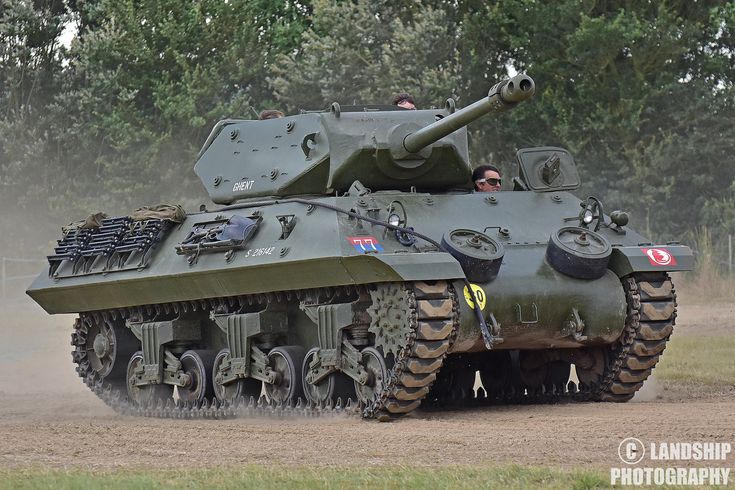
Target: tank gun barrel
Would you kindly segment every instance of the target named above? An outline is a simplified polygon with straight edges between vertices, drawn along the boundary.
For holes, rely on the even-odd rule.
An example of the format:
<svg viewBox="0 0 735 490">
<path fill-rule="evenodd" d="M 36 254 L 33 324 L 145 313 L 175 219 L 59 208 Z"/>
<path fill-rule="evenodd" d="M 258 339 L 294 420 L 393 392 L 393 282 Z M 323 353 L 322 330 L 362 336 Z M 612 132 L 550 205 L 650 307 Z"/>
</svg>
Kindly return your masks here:
<svg viewBox="0 0 735 490">
<path fill-rule="evenodd" d="M 434 123 L 406 136 L 403 142 L 404 149 L 410 153 L 416 153 L 427 146 L 435 142 L 488 113 L 502 112 L 510 109 L 518 103 L 530 98 L 535 92 L 535 84 L 532 78 L 526 75 L 520 74 L 507 80 L 502 81 L 493 86 L 486 97 L 472 104 L 449 115 Z"/>
</svg>

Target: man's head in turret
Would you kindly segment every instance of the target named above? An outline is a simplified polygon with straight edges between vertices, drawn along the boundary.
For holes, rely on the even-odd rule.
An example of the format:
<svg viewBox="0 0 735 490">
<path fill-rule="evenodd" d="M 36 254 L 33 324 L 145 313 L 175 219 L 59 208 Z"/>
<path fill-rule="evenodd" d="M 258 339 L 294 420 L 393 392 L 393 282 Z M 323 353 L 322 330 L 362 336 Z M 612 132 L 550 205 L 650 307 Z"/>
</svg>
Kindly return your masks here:
<svg viewBox="0 0 735 490">
<path fill-rule="evenodd" d="M 415 103 L 413 97 L 409 94 L 404 92 L 398 94 L 393 97 L 392 104 L 405 109 L 414 110 L 416 109 Z"/>
<path fill-rule="evenodd" d="M 260 112 L 259 116 L 259 120 L 264 120 L 271 119 L 282 118 L 284 117 L 284 113 L 278 110 L 271 109 L 267 109 Z"/>
<path fill-rule="evenodd" d="M 482 165 L 474 169 L 472 176 L 473 183 L 476 191 L 481 192 L 493 192 L 500 191 L 501 183 L 501 176 L 498 168 L 492 165 Z"/>
</svg>

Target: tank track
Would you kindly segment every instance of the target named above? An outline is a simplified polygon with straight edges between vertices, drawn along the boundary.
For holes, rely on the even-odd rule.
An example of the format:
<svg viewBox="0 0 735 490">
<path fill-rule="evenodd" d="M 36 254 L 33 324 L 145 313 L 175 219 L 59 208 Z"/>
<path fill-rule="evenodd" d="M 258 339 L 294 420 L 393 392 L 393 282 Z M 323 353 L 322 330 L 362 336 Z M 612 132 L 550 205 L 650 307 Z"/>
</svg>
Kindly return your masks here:
<svg viewBox="0 0 735 490">
<path fill-rule="evenodd" d="M 78 373 L 88 387 L 107 404 L 120 413 L 128 415 L 174 418 L 224 418 L 260 416 L 295 417 L 350 416 L 391 420 L 416 409 L 427 395 L 442 366 L 455 335 L 458 322 L 458 310 L 456 294 L 447 283 L 439 282 L 434 285 L 419 283 L 402 285 L 411 311 L 411 333 L 408 344 L 402 347 L 389 371 L 385 387 L 380 397 L 366 406 L 348 400 L 320 406 L 299 402 L 294 406 L 269 404 L 263 399 L 239 399 L 233 404 L 197 406 L 174 404 L 172 400 L 155 406 L 141 407 L 128 403 L 124 387 L 101 379 L 86 359 L 83 336 L 79 334 L 85 314 L 75 322 L 75 330 L 72 335 L 73 355 Z M 432 400 L 432 409 L 458 408 L 510 403 L 523 404 L 554 403 L 580 401 L 624 402 L 630 400 L 641 387 L 657 363 L 673 330 L 676 316 L 676 293 L 668 274 L 640 273 L 622 278 L 622 284 L 626 295 L 627 313 L 625 326 L 618 342 L 605 352 L 605 369 L 599 381 L 589 385 L 569 383 L 562 387 L 555 386 L 521 392 L 513 389 L 495 396 L 462 400 Z M 192 308 L 213 308 L 224 304 L 261 303 L 293 295 L 297 298 L 311 291 L 299 291 L 190 302 L 173 305 L 151 305 L 143 308 L 149 311 L 165 311 Z M 98 318 L 127 318 L 132 309 L 92 313 Z M 325 294 L 345 297 L 351 295 L 351 287 L 329 289 Z"/>
<path fill-rule="evenodd" d="M 432 409 L 471 407 L 502 404 L 544 404 L 581 401 L 616 402 L 625 402 L 630 400 L 648 378 L 659 359 L 673 330 L 676 317 L 676 292 L 670 277 L 661 273 L 637 273 L 623 278 L 621 282 L 626 296 L 627 312 L 625 325 L 618 342 L 609 347 L 605 353 L 604 371 L 597 381 L 588 385 L 569 381 L 559 385 L 549 385 L 534 389 L 509 385 L 503 392 L 461 400 L 443 397 L 432 401 Z"/>
<path fill-rule="evenodd" d="M 363 410 L 363 416 L 367 418 L 377 418 L 382 421 L 386 421 L 414 410 L 420 405 L 422 400 L 428 393 L 442 365 L 447 352 L 453 341 L 459 321 L 457 299 L 452 288 L 448 283 L 442 281 L 432 285 L 421 283 L 415 283 L 410 287 L 404 284 L 404 291 L 410 311 L 410 322 L 411 332 L 408 343 L 400 349 L 388 374 L 386 383 L 380 396 Z"/>
<path fill-rule="evenodd" d="M 317 405 L 300 400 L 294 405 L 268 403 L 264 397 L 257 400 L 240 398 L 233 403 L 204 402 L 200 405 L 174 403 L 173 399 L 147 406 L 134 405 L 127 398 L 125 380 L 102 378 L 92 366 L 87 350 L 87 333 L 92 322 L 117 321 L 141 313 L 152 314 L 193 311 L 198 309 L 233 308 L 247 304 L 266 304 L 270 301 L 301 299 L 309 295 L 320 294 L 335 298 L 347 298 L 354 294 L 367 293 L 367 286 L 350 286 L 223 298 L 101 311 L 80 315 L 75 322 L 71 338 L 72 356 L 77 372 L 87 387 L 109 406 L 119 413 L 126 415 L 167 418 L 205 418 L 220 419 L 240 417 L 327 417 L 331 416 L 377 418 L 384 421 L 404 415 L 418 407 L 434 381 L 454 337 L 458 321 L 458 307 L 455 293 L 447 282 L 431 283 L 406 283 L 402 286 L 411 314 L 411 332 L 407 344 L 401 348 L 386 378 L 386 382 L 380 396 L 366 407 L 349 399 Z"/>
<path fill-rule="evenodd" d="M 622 402 L 629 401 L 641 387 L 657 363 L 673 330 L 676 317 L 676 293 L 672 282 L 667 274 L 650 274 L 639 273 L 624 278 L 622 282 L 626 293 L 627 311 L 626 325 L 621 337 L 619 346 L 612 352 L 612 362 L 609 362 L 602 382 L 591 391 L 591 399 L 597 401 Z"/>
</svg>

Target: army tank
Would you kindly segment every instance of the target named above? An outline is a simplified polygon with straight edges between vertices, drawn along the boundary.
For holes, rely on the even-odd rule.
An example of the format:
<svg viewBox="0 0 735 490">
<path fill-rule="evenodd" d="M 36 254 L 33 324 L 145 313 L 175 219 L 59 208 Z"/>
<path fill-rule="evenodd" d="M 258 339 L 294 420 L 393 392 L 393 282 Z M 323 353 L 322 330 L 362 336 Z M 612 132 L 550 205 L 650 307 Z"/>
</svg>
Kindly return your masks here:
<svg viewBox="0 0 735 490">
<path fill-rule="evenodd" d="M 145 208 L 123 217 L 94 216 L 65 229 L 44 269 L 26 292 L 50 314 L 77 313 L 71 340 L 78 375 L 105 402 L 126 413 L 179 415 L 182 408 L 219 417 L 246 399 L 273 407 L 341 407 L 348 398 L 350 409 L 363 417 L 390 420 L 424 406 L 464 405 L 568 397 L 583 400 L 624 402 L 632 398 L 656 365 L 676 322 L 676 295 L 669 273 L 693 269 L 692 250 L 676 242 L 656 244 L 629 228 L 625 211 L 605 213 L 600 199 L 575 197 L 580 181 L 572 155 L 560 146 L 519 149 L 512 192 L 480 193 L 473 192 L 466 126 L 483 115 L 500 115 L 533 96 L 536 84 L 528 75 L 519 75 L 493 85 L 486 97 L 460 110 L 450 98 L 442 109 L 406 110 L 391 106 L 342 106 L 335 102 L 326 110 L 261 121 L 229 119 L 218 122 L 203 145 L 194 168 L 217 208 L 187 214 L 176 206 Z M 477 393 L 472 389 L 478 373 L 484 387 Z"/>
</svg>

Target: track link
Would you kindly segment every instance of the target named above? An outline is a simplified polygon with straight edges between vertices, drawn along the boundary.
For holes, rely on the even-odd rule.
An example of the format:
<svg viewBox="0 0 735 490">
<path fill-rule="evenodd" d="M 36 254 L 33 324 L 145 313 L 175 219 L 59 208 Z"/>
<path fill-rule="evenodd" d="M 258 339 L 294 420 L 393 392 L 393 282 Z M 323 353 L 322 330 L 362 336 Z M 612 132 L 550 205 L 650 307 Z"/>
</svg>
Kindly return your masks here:
<svg viewBox="0 0 735 490">
<path fill-rule="evenodd" d="M 612 353 L 612 361 L 608 365 L 601 384 L 593 393 L 592 399 L 597 401 L 622 402 L 630 400 L 648 378 L 659 359 L 673 330 L 676 316 L 676 293 L 672 282 L 668 274 L 638 273 L 624 278 L 622 282 L 626 294 L 627 310 L 626 325 L 619 345 Z"/>
<path fill-rule="evenodd" d="M 450 284 L 442 280 L 431 284 L 420 282 L 403 285 L 406 301 L 411 312 L 410 317 L 411 332 L 408 343 L 401 348 L 389 373 L 383 390 L 363 411 L 363 417 L 386 421 L 406 414 L 416 409 L 427 394 L 439 371 L 454 337 L 458 323 L 458 308 L 456 296 Z"/>
</svg>

